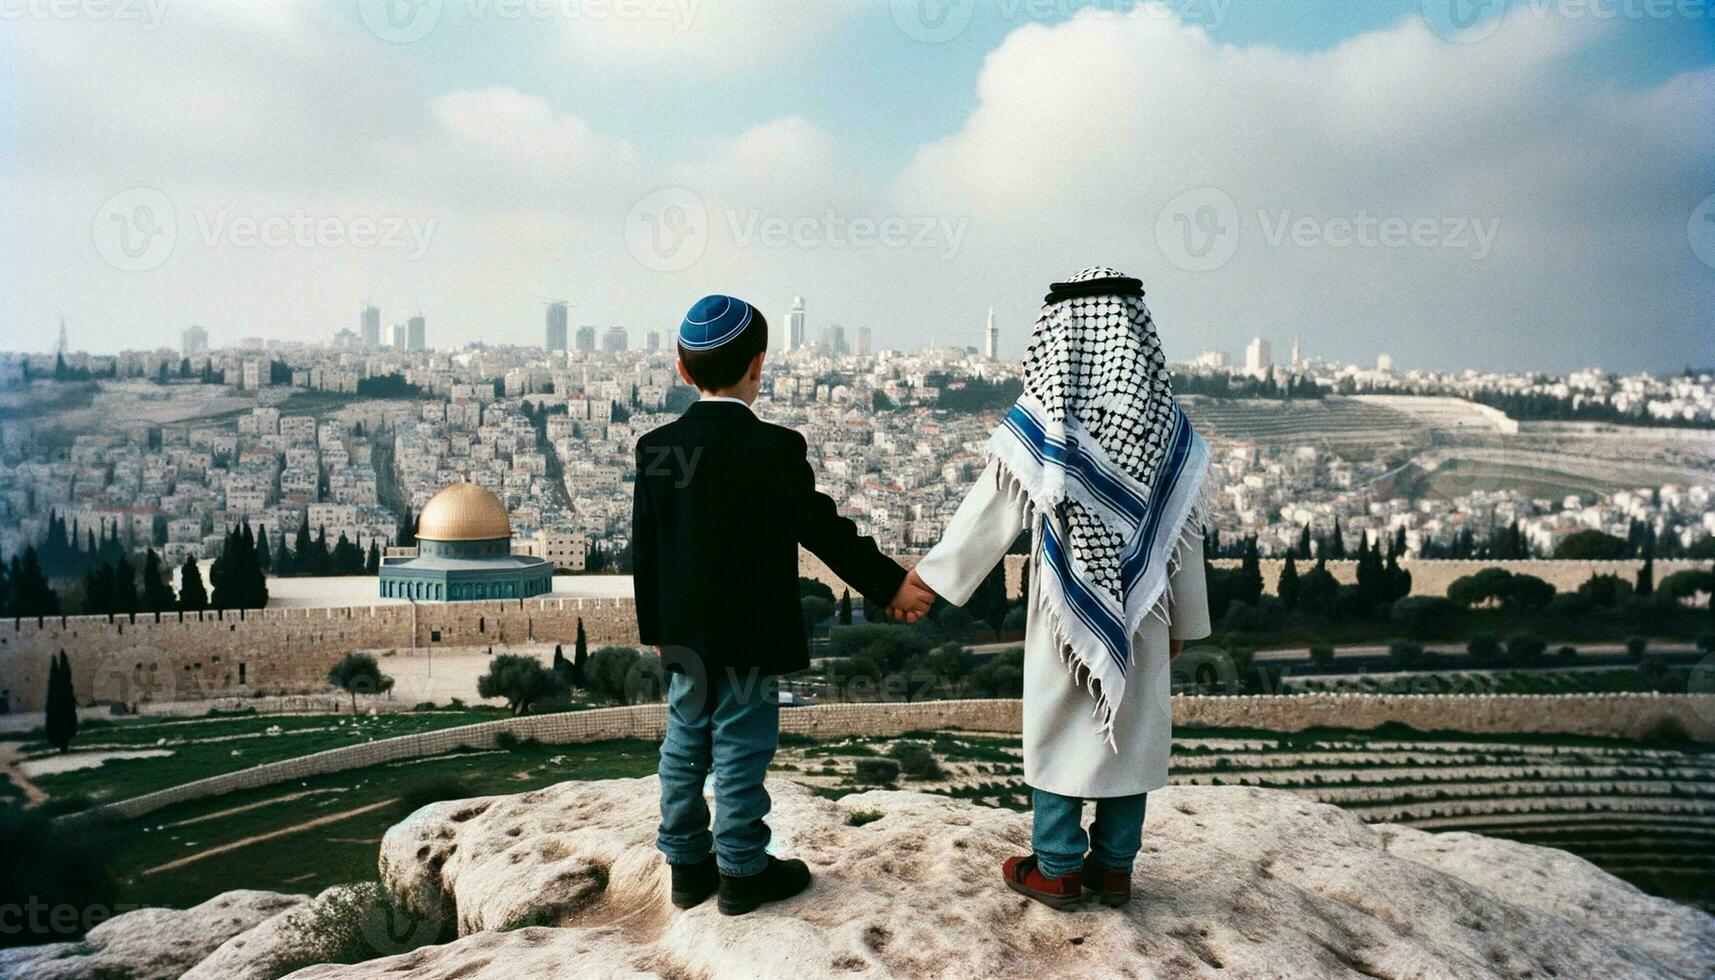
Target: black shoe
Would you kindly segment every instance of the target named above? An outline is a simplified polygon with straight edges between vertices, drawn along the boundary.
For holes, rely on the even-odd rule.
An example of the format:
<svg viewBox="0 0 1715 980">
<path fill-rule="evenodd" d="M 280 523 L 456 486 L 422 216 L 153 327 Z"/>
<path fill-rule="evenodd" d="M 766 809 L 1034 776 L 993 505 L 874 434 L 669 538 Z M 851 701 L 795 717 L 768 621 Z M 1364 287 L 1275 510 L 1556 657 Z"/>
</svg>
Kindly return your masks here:
<svg viewBox="0 0 1715 980">
<path fill-rule="evenodd" d="M 698 863 L 671 865 L 671 902 L 680 909 L 688 909 L 699 905 L 720 888 L 721 878 L 713 854 Z"/>
<path fill-rule="evenodd" d="M 811 874 L 803 861 L 794 859 L 783 861 L 770 856 L 764 870 L 754 875 L 732 876 L 720 873 L 718 906 L 721 913 L 727 915 L 744 914 L 765 903 L 783 900 L 798 894 L 810 885 Z"/>
</svg>

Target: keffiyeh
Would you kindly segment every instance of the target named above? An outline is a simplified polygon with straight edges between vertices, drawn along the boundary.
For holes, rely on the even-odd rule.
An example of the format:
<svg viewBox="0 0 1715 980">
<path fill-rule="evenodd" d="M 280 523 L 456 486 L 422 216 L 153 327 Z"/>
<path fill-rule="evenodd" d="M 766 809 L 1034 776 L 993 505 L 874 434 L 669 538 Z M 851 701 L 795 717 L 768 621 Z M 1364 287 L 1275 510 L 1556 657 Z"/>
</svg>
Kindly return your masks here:
<svg viewBox="0 0 1715 980">
<path fill-rule="evenodd" d="M 1185 542 L 1201 535 L 1203 486 L 1209 452 L 1172 396 L 1170 373 L 1139 284 L 1108 267 L 1093 267 L 1052 288 L 1033 331 L 1024 363 L 1024 391 L 985 447 L 1017 490 L 1027 495 L 1034 538 L 1032 579 L 1037 585 L 1039 611 L 1047 615 L 1067 666 L 1096 696 L 1101 733 L 1112 743 L 1114 714 L 1123 697 L 1134 635 L 1148 615 L 1168 618 L 1167 584 Z"/>
</svg>

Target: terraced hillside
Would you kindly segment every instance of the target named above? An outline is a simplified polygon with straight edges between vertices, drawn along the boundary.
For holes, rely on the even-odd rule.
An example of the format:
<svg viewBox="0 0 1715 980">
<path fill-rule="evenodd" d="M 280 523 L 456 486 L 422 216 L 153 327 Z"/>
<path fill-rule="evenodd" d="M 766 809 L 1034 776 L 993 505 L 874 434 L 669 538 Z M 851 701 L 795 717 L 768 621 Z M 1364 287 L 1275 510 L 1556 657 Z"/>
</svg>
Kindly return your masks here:
<svg viewBox="0 0 1715 980">
<path fill-rule="evenodd" d="M 1292 734 L 1231 730 L 1186 731 L 1176 735 L 1172 779 L 1174 784 L 1243 785 L 1286 790 L 1351 810 L 1370 820 L 1441 831 L 1467 831 L 1566 849 L 1650 892 L 1715 910 L 1715 753 L 1693 748 L 1659 748 L 1611 739 L 1541 736 L 1498 737 L 1400 731 L 1310 731 Z M 806 782 L 842 792 L 859 785 L 858 761 L 888 755 L 899 741 L 918 741 L 935 755 L 944 774 L 938 778 L 902 778 L 902 785 L 1017 809 L 1029 807 L 1017 738 L 942 732 L 902 740 L 860 739 L 791 746 L 780 760 Z"/>
<path fill-rule="evenodd" d="M 1212 399 L 1188 395 L 1184 400 L 1186 411 L 1201 432 L 1216 439 L 1279 443 L 1304 443 L 1351 449 L 1399 445 L 1415 446 L 1427 443 L 1430 428 L 1421 420 L 1387 407 L 1333 395 L 1319 400 Z"/>
</svg>

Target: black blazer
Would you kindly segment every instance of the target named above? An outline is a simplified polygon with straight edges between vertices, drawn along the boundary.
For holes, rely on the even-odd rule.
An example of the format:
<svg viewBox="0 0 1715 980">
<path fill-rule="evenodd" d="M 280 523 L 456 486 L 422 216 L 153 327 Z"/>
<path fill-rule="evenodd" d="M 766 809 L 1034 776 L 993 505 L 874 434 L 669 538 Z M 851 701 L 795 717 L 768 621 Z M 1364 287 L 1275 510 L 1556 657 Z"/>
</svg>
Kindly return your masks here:
<svg viewBox="0 0 1715 980">
<path fill-rule="evenodd" d="M 804 437 L 795 430 L 764 422 L 742 403 L 699 401 L 680 418 L 644 435 L 637 441 L 633 528 L 634 583 L 640 641 L 663 647 L 669 669 L 688 651 L 708 666 L 781 674 L 808 666 L 798 584 L 800 542 L 849 584 L 878 604 L 888 603 L 907 573 L 838 512 L 832 499 L 817 491 Z"/>
</svg>

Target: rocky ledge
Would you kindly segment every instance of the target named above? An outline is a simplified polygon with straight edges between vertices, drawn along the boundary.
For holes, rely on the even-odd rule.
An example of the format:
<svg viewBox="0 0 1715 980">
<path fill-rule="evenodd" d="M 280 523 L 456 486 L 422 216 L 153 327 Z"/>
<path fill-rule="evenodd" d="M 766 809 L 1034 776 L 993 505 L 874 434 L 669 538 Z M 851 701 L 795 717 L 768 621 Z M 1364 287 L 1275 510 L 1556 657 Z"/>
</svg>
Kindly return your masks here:
<svg viewBox="0 0 1715 980">
<path fill-rule="evenodd" d="M 712 903 L 681 913 L 666 901 L 666 872 L 652 845 L 658 785 L 652 778 L 564 784 L 527 794 L 443 802 L 420 810 L 386 834 L 379 859 L 383 883 L 407 912 L 361 930 L 373 950 L 404 949 L 454 931 L 461 938 L 355 964 L 322 963 L 291 973 L 293 980 L 393 978 L 751 977 L 1088 976 L 1173 977 L 1708 977 L 1715 962 L 1715 917 L 1646 894 L 1564 852 L 1459 833 L 1435 834 L 1364 822 L 1339 808 L 1259 789 L 1175 787 L 1153 793 L 1132 904 L 1121 911 L 1094 906 L 1063 914 L 1029 902 L 1002 887 L 996 871 L 1003 857 L 1027 849 L 1029 816 L 915 792 L 875 791 L 828 801 L 791 782 L 773 783 L 775 850 L 807 859 L 818 877 L 806 894 L 739 919 L 720 917 Z M 214 950 L 189 976 L 278 977 L 281 965 L 313 962 L 301 923 L 363 905 L 326 893 L 269 919 L 197 946 Z M 126 916 L 103 927 L 109 950 L 146 942 L 125 929 Z"/>
</svg>

